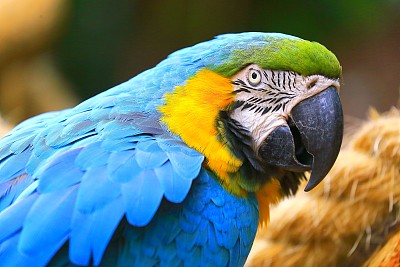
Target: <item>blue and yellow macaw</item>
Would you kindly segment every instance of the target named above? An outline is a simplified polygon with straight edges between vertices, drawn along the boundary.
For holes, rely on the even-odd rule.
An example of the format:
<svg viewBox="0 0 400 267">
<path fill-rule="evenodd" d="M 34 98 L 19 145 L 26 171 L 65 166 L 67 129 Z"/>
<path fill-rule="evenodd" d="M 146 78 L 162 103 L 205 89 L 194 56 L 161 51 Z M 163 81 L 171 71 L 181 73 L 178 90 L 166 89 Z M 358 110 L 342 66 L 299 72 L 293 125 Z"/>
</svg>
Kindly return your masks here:
<svg viewBox="0 0 400 267">
<path fill-rule="evenodd" d="M 296 192 L 306 171 L 312 172 L 305 190 L 310 190 L 324 178 L 336 159 L 342 141 L 343 119 L 339 95 L 341 68 L 335 56 L 322 45 L 287 35 L 275 33 L 242 33 L 221 35 L 210 41 L 177 51 L 153 68 L 70 109 L 40 115 L 23 122 L 0 140 L 0 266 L 242 266 L 251 248 L 258 226 L 268 222 L 269 206 Z"/>
</svg>

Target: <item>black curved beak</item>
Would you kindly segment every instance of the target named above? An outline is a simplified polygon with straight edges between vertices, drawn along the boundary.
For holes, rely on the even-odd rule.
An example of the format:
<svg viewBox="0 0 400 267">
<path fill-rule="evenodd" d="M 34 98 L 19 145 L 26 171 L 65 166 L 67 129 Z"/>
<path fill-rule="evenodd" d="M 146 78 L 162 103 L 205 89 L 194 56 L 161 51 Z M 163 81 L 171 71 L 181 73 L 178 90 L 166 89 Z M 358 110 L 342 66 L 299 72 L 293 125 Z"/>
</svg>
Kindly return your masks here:
<svg viewBox="0 0 400 267">
<path fill-rule="evenodd" d="M 261 158 L 269 164 L 280 167 L 289 171 L 297 172 L 311 170 L 311 176 L 304 190 L 309 191 L 319 184 L 327 174 L 332 167 L 338 155 L 341 146 L 343 134 L 343 114 L 339 95 L 335 87 L 330 87 L 325 90 L 310 98 L 303 100 L 292 109 L 288 123 L 288 126 L 279 126 L 266 138 L 260 147 L 258 152 Z"/>
</svg>

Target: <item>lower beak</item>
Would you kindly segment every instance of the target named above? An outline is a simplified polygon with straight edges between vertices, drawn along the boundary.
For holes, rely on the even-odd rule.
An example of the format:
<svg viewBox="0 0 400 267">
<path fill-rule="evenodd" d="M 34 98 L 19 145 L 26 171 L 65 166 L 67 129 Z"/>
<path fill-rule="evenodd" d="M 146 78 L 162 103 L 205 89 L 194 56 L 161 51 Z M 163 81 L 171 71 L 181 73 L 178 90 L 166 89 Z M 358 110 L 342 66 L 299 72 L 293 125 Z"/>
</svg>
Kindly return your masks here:
<svg viewBox="0 0 400 267">
<path fill-rule="evenodd" d="M 258 151 L 261 158 L 269 164 L 283 168 L 289 171 L 304 171 L 311 170 L 311 175 L 304 191 L 308 191 L 312 189 L 322 181 L 332 167 L 338 155 L 341 146 L 343 134 L 343 114 L 339 95 L 335 87 L 330 87 L 325 90 L 312 97 L 306 99 L 302 101 L 293 108 L 288 122 L 288 126 L 280 126 L 271 132 L 261 145 Z"/>
</svg>

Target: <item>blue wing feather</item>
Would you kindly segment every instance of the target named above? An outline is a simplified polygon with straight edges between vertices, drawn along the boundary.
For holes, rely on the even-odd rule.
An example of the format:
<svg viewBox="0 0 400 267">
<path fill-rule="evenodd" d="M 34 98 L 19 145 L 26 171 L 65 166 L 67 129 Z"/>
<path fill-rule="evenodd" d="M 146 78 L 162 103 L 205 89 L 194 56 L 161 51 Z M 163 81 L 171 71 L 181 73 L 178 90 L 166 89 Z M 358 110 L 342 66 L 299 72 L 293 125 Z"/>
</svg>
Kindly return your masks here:
<svg viewBox="0 0 400 267">
<path fill-rule="evenodd" d="M 15 249 L 18 245 L 20 237 L 20 234 L 15 234 L 1 243 L 0 250 L 0 261 L 2 265 L 7 266 L 43 266 L 44 263 L 41 257 L 37 257 L 33 259 L 21 254 L 17 249 Z"/>
<path fill-rule="evenodd" d="M 11 236 L 21 229 L 24 221 L 28 212 L 39 195 L 33 194 L 27 198 L 15 204 L 13 208 L 6 209 L 2 212 L 2 216 L 0 216 L 0 229 L 3 229 L 0 232 L 0 243 L 8 237 Z"/>
<path fill-rule="evenodd" d="M 84 172 L 80 169 L 74 163 L 77 156 L 81 152 L 82 148 L 80 149 L 74 149 L 60 155 L 52 161 L 38 169 L 39 170 L 32 175 L 40 180 L 38 188 L 39 192 L 43 193 L 48 192 L 53 192 L 59 189 L 67 188 L 80 182 Z"/>
<path fill-rule="evenodd" d="M 16 201 L 21 193 L 31 184 L 33 180 L 31 176 L 27 175 L 21 175 L 7 182 L 2 183 L 0 187 L 0 211 L 4 209 L 10 205 L 12 203 Z"/>
<path fill-rule="evenodd" d="M 18 196 L 15 200 L 14 203 L 16 203 L 19 201 L 25 200 L 27 198 L 34 193 L 37 189 L 39 184 L 39 180 L 37 180 L 33 179 L 30 175 L 27 175 L 27 179 L 29 176 L 29 186 L 25 186 L 23 187 L 24 189 Z"/>
<path fill-rule="evenodd" d="M 121 185 L 121 189 L 126 209 L 126 213 L 127 219 L 132 225 L 139 226 L 143 226 L 147 224 L 152 218 L 157 210 L 162 198 L 163 194 L 162 188 L 153 170 L 143 170 L 140 174 L 136 176 L 130 181 Z"/>
<path fill-rule="evenodd" d="M 133 137 L 128 136 L 128 137 L 116 139 L 109 139 L 105 140 L 101 143 L 101 147 L 106 150 L 109 151 L 114 152 L 118 152 L 128 150 L 132 150 L 136 148 L 137 141 L 133 140 Z"/>
<path fill-rule="evenodd" d="M 150 140 L 146 142 L 140 142 L 136 147 L 136 157 L 135 157 L 139 167 L 143 169 L 153 169 L 161 166 L 169 159 L 167 155 L 158 145 L 154 140 Z"/>
<path fill-rule="evenodd" d="M 1 174 L 0 179 L 0 183 L 3 182 L 9 181 L 9 180 L 22 174 L 28 161 L 30 157 L 30 153 L 28 152 L 24 152 L 16 155 L 11 154 L 7 159 L 3 160 L 1 165 L 0 166 L 0 172 Z"/>
<path fill-rule="evenodd" d="M 192 178 L 193 176 L 198 174 L 201 166 L 196 163 L 199 161 L 203 161 L 204 156 L 198 152 L 186 146 L 179 144 L 178 140 L 163 139 L 158 140 L 158 144 L 167 154 L 171 163 L 178 174 L 182 177 L 188 178 Z"/>
<path fill-rule="evenodd" d="M 62 147 L 61 142 L 64 143 L 68 143 L 69 139 L 63 137 L 65 136 L 60 136 L 60 134 L 65 126 L 60 122 L 58 122 L 54 124 L 43 130 L 44 131 L 40 133 L 40 136 L 45 138 L 45 142 L 46 146 L 57 148 Z"/>
<path fill-rule="evenodd" d="M 77 156 L 75 160 L 75 165 L 77 165 L 80 169 L 85 170 L 107 164 L 109 156 L 110 156 L 111 152 L 105 150 L 101 147 L 101 143 L 99 142 L 95 142 L 84 147 Z"/>
<path fill-rule="evenodd" d="M 129 151 L 124 151 L 117 153 L 112 153 L 109 159 L 108 167 L 108 171 L 109 179 L 114 182 L 125 183 L 130 181 L 134 177 L 138 175 L 142 170 L 138 165 L 136 159 L 135 160 L 136 151 L 128 150 Z"/>
<path fill-rule="evenodd" d="M 123 203 L 121 199 L 117 199 L 111 203 L 104 209 L 100 211 L 97 215 L 97 219 L 95 219 L 95 223 L 92 228 L 93 238 L 91 238 L 93 252 L 93 256 L 94 264 L 97 265 L 101 262 L 103 255 L 110 240 L 114 232 L 121 220 L 125 212 Z"/>
<path fill-rule="evenodd" d="M 61 247 L 63 243 L 67 240 L 70 227 L 72 213 L 77 191 L 77 186 L 73 186 L 73 187 L 40 195 L 29 211 L 25 219 L 21 233 L 18 249 L 24 254 L 34 257 L 40 253 L 40 251 L 55 251 Z"/>
<path fill-rule="evenodd" d="M 96 122 L 87 119 L 87 115 L 85 113 L 86 120 L 81 121 L 72 123 L 71 122 L 67 120 L 65 123 L 66 125 L 62 130 L 60 134 L 60 136 L 64 139 L 69 140 L 68 139 L 64 137 L 69 137 L 76 136 L 80 137 L 85 134 L 86 134 L 91 131 L 93 131 L 96 127 Z"/>
<path fill-rule="evenodd" d="M 47 145 L 46 141 L 45 136 L 38 135 L 35 138 L 32 145 L 33 148 L 32 153 L 34 155 L 42 160 L 46 159 L 53 155 L 57 153 L 60 153 L 60 148 L 58 148 Z"/>
<path fill-rule="evenodd" d="M 117 140 L 125 138 L 131 136 L 139 135 L 143 133 L 133 125 L 129 123 L 125 122 L 117 121 L 110 121 L 101 126 L 101 134 L 104 140 Z"/>
<path fill-rule="evenodd" d="M 33 136 L 28 136 L 24 138 L 23 138 L 12 143 L 12 144 L 9 149 L 10 152 L 14 154 L 18 154 L 23 152 L 25 150 L 31 145 L 34 138 Z"/>
<path fill-rule="evenodd" d="M 106 167 L 104 165 L 103 167 L 93 168 L 89 169 L 84 175 L 81 182 L 77 198 L 76 208 L 79 212 L 86 213 L 91 213 L 97 210 L 101 210 L 105 206 L 117 198 L 121 196 L 121 184 L 110 180 L 107 175 Z"/>
<path fill-rule="evenodd" d="M 159 167 L 154 169 L 154 171 L 160 183 L 163 188 L 165 198 L 174 203 L 179 203 L 183 201 L 190 189 L 192 183 L 191 179 L 184 178 L 177 174 L 177 173 L 172 166 L 171 162 L 168 161 Z"/>
<path fill-rule="evenodd" d="M 33 153 L 32 152 L 31 156 L 26 164 L 26 168 L 25 169 L 27 173 L 34 173 L 36 169 L 37 169 L 40 164 L 41 166 L 43 160 L 37 156 Z"/>
<path fill-rule="evenodd" d="M 19 201 L 11 205 L 11 209 L 16 212 L 13 217 L 25 218 L 2 243 L 7 243 L 7 255 L 11 255 L 12 246 L 19 252 L 14 255 L 19 255 L 14 262 L 26 263 L 35 261 L 45 263 L 68 239 L 71 259 L 75 263 L 87 263 L 88 259 L 97 265 L 102 258 L 110 239 L 124 215 L 132 225 L 139 226 L 146 225 L 155 216 L 164 195 L 168 200 L 178 203 L 184 200 L 189 191 L 192 180 L 196 178 L 203 160 L 203 156 L 186 147 L 183 142 L 168 135 L 155 135 L 145 134 L 137 128 L 144 124 L 147 131 L 152 130 L 157 124 L 141 122 L 134 124 L 130 121 L 120 122 L 99 122 L 96 128 L 80 127 L 70 128 L 82 133 L 70 135 L 66 130 L 62 136 L 52 137 L 68 120 L 59 120 L 55 118 L 48 129 L 40 129 L 36 135 L 28 136 L 34 145 L 26 145 L 22 138 L 19 144 L 14 144 L 16 155 L 11 154 L 9 147 L 5 151 L 14 161 L 20 157 L 25 159 L 26 164 L 15 166 L 22 166 L 30 180 L 26 185 L 10 187 L 14 190 L 18 189 L 15 194 L 6 193 L 0 200 L 10 199 L 7 204 L 13 203 L 20 194 Z M 27 209 L 17 209 L 19 203 L 23 203 L 33 195 L 39 195 Z M 192 162 L 181 167 L 177 162 L 179 158 Z M 9 168 L 6 159 L 0 162 L 0 168 Z M 90 128 L 96 129 L 95 136 L 84 133 Z M 136 114 L 132 117 L 145 120 L 145 117 Z M 189 170 L 178 172 L 177 168 L 183 167 Z M 38 248 L 44 249 L 48 253 L 40 253 Z M 75 122 L 77 116 L 69 120 Z M 12 176 L 13 168 L 7 176 Z M 8 242 L 17 238 L 18 242 Z M 85 244 L 84 237 L 89 240 Z M 146 262 L 154 262 L 148 258 Z M 179 229 L 175 227 L 176 235 Z M 26 146 L 25 151 L 20 148 Z M 157 132 L 162 132 L 159 127 Z"/>
<path fill-rule="evenodd" d="M 82 213 L 78 210 L 75 209 L 71 227 L 70 248 L 70 257 L 72 262 L 79 265 L 87 265 L 93 254 L 93 261 L 95 265 L 99 264 L 107 245 L 124 214 L 124 207 L 122 201 L 118 198 L 107 204 L 104 208 L 95 210 L 91 213 Z"/>
</svg>

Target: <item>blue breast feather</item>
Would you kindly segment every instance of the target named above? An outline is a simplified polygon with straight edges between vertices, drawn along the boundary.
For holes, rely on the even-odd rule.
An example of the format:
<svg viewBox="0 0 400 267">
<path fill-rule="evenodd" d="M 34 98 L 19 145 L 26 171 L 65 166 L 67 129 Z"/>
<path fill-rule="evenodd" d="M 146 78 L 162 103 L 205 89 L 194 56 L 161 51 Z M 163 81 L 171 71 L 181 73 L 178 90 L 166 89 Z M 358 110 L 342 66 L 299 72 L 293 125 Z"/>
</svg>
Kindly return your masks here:
<svg viewBox="0 0 400 267">
<path fill-rule="evenodd" d="M 157 108 L 163 101 L 163 95 L 184 82 L 198 70 L 223 59 L 229 51 L 220 49 L 231 43 L 232 36 L 228 35 L 174 53 L 160 64 L 128 81 L 96 96 L 71 109 L 39 115 L 22 123 L 0 140 L 0 266 L 44 266 L 49 262 L 57 266 L 96 265 L 110 263 L 126 267 L 125 262 L 140 266 L 139 262 L 148 267 L 157 264 L 171 266 L 178 262 L 188 262 L 190 266 L 203 265 L 211 266 L 242 265 L 249 251 L 256 231 L 258 217 L 257 204 L 253 194 L 246 198 L 237 198 L 227 193 L 216 180 L 214 176 L 202 167 L 204 156 L 184 144 L 180 138 L 172 134 L 160 123 Z M 253 39 L 251 34 L 243 39 Z"/>
</svg>

